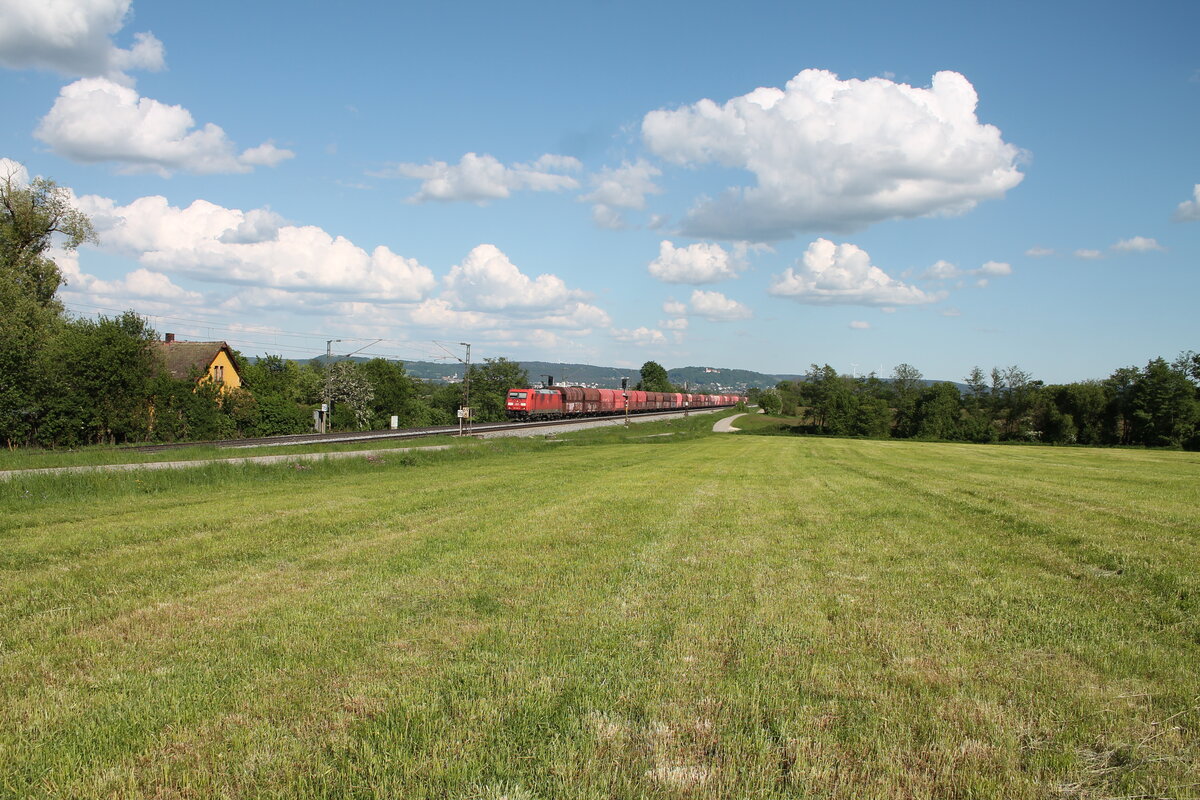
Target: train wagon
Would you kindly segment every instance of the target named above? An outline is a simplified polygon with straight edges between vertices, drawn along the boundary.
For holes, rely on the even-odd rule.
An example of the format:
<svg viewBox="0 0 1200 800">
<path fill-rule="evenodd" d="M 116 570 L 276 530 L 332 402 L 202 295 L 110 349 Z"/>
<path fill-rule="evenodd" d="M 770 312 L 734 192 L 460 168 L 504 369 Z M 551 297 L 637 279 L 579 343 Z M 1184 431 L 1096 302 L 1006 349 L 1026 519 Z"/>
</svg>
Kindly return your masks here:
<svg viewBox="0 0 1200 800">
<path fill-rule="evenodd" d="M 609 416 L 625 413 L 627 401 L 630 414 L 667 410 L 698 409 L 731 406 L 746 399 L 739 395 L 711 395 L 684 393 L 664 393 L 633 390 L 624 393 L 618 389 L 601 389 L 578 387 L 553 386 L 541 388 L 513 388 L 509 390 L 506 401 L 506 413 L 509 418 L 529 420 L 592 416 Z"/>
</svg>

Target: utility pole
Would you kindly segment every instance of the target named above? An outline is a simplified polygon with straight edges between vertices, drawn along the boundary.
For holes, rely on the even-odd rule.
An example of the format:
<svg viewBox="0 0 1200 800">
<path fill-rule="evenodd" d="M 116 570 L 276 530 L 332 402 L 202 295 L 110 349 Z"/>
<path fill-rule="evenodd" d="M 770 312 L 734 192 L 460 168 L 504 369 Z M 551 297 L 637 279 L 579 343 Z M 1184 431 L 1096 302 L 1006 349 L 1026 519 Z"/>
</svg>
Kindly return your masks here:
<svg viewBox="0 0 1200 800">
<path fill-rule="evenodd" d="M 330 385 L 328 371 L 330 367 L 332 356 L 332 343 L 345 341 L 340 339 L 329 339 L 327 343 L 326 357 L 325 366 L 326 372 L 324 384 L 323 399 L 320 418 L 319 433 L 323 434 L 328 432 L 331 408 Z"/>
<path fill-rule="evenodd" d="M 472 429 L 472 415 L 470 403 L 470 373 L 471 361 L 470 357 L 471 343 L 461 342 L 459 344 L 465 347 L 465 374 L 464 378 L 465 384 L 465 397 L 464 401 L 466 409 L 466 423 L 468 434 Z"/>
<path fill-rule="evenodd" d="M 621 381 L 624 403 L 625 428 L 630 427 L 629 411 L 628 388 L 628 377 L 622 377 Z"/>
</svg>

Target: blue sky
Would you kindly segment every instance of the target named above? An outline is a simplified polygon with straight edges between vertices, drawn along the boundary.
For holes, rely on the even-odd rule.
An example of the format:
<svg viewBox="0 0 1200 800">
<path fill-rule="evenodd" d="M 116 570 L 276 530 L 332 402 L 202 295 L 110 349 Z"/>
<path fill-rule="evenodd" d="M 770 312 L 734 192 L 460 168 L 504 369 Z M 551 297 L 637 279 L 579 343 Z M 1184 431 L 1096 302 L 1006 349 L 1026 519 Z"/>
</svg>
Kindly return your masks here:
<svg viewBox="0 0 1200 800">
<path fill-rule="evenodd" d="M 61 0 L 55 4 L 0 0 L 0 157 L 13 175 L 45 175 L 70 188 L 97 225 L 100 241 L 59 259 L 70 281 L 61 296 L 75 314 L 136 310 L 181 338 L 224 338 L 242 351 L 299 357 L 368 346 L 364 353 L 407 359 L 448 357 L 440 342 L 472 342 L 472 355 L 637 367 L 646 360 L 789 373 L 826 361 L 844 373 L 883 372 L 905 361 L 932 378 L 959 380 L 973 367 L 1019 365 L 1047 382 L 1106 377 L 1115 368 L 1200 347 L 1194 305 L 1200 290 L 1200 3 L 1103 3 L 589 3 L 325 4 Z"/>
</svg>

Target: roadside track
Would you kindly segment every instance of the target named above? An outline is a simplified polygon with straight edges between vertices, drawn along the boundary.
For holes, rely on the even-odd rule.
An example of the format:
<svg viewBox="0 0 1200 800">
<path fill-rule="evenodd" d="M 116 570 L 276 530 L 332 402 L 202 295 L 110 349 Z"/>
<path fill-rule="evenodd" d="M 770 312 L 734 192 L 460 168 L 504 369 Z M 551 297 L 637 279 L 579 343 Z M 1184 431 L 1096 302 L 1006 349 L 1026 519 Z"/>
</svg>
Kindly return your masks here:
<svg viewBox="0 0 1200 800">
<path fill-rule="evenodd" d="M 19 476 L 64 474 L 108 471 L 182 469 L 219 463 L 241 465 L 377 456 L 417 451 L 441 451 L 450 449 L 452 445 L 428 445 L 430 446 L 289 454 L 284 454 L 176 461 L 161 461 L 6 470 L 0 471 L 0 483 Z M 232 448 L 266 447 L 301 444 L 332 444 L 349 442 L 424 437 L 457 433 L 457 427 L 448 427 L 403 431 L 362 432 L 351 434 L 320 434 L 274 437 L 263 440 L 231 440 L 227 442 L 209 442 L 121 449 L 124 451 L 151 452 L 201 444 Z M 475 425 L 468 435 L 474 438 L 541 435 L 548 429 L 565 432 L 578 429 L 625 424 L 623 416 L 502 424 Z M 630 417 L 630 423 L 657 419 L 683 417 L 683 411 L 667 411 L 637 414 Z M 715 413 L 724 407 L 692 410 L 688 413 Z"/>
<path fill-rule="evenodd" d="M 398 439 L 412 439 L 443 435 L 458 435 L 460 429 L 455 425 L 420 428 L 317 434 L 301 434 L 239 439 L 169 443 L 117 448 L 113 451 L 152 453 L 188 447 L 207 446 L 228 449 L 287 446 L 302 444 L 329 444 Z M 600 417 L 590 417 L 510 423 L 486 423 L 473 425 L 463 434 L 473 436 L 503 435 L 507 432 L 561 427 L 590 422 L 624 422 L 623 414 Z M 630 422 L 679 416 L 681 411 L 641 412 L 630 416 Z M 723 406 L 718 408 L 691 409 L 688 413 L 704 413 L 728 408 Z"/>
</svg>

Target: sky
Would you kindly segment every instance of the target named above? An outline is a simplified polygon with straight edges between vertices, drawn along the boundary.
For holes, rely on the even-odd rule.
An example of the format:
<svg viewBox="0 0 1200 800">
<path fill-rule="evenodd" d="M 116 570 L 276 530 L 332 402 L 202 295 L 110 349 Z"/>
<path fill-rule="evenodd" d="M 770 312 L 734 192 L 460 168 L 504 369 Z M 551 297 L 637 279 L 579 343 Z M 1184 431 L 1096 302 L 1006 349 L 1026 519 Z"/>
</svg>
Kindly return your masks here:
<svg viewBox="0 0 1200 800">
<path fill-rule="evenodd" d="M 181 339 L 224 339 L 245 354 L 305 359 L 327 352 L 431 361 L 492 357 L 638 368 L 644 362 L 802 374 L 815 362 L 857 376 L 910 363 L 931 379 L 960 380 L 973 368 L 1019 366 L 1047 383 L 1104 378 L 1115 369 L 1200 348 L 1200 2 L 811 2 L 346 3 L 113 0 L 0 0 L 0 170 L 18 181 L 42 175 L 67 188 L 96 227 L 98 242 L 55 256 L 68 281 L 59 296 L 75 316 L 113 315 L 131 308 Z"/>
</svg>

